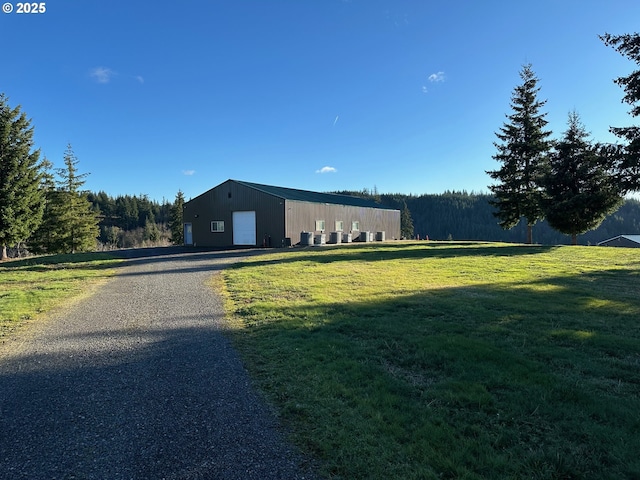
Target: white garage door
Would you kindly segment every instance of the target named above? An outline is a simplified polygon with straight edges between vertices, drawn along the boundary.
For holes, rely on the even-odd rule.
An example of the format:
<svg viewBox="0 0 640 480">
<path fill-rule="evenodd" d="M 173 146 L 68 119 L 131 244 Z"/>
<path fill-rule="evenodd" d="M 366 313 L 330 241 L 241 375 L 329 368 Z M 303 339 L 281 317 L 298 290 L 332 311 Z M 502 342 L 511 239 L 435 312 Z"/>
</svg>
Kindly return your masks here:
<svg viewBox="0 0 640 480">
<path fill-rule="evenodd" d="M 232 216 L 233 230 L 233 245 L 249 245 L 256 246 L 256 218 L 255 211 L 242 211 L 240 212 L 233 212 Z"/>
</svg>

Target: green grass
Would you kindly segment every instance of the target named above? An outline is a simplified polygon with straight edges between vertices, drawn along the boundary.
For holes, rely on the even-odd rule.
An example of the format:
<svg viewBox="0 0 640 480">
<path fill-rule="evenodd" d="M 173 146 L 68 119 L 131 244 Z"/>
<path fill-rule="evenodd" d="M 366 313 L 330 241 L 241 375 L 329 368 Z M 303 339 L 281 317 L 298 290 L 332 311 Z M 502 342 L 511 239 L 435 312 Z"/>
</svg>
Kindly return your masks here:
<svg viewBox="0 0 640 480">
<path fill-rule="evenodd" d="M 232 335 L 257 383 L 274 406 L 302 449 L 316 457 L 326 478 L 361 478 L 491 478 L 536 479 L 605 478 L 640 478 L 640 250 L 590 247 L 546 247 L 467 243 L 391 243 L 283 252 L 252 258 L 222 273 Z"/>
<path fill-rule="evenodd" d="M 58 255 L 32 258 L 0 263 L 0 336 L 6 335 L 23 325 L 26 321 L 34 319 L 55 307 L 73 300 L 89 292 L 96 284 L 113 275 L 111 268 L 120 262 L 108 254 L 92 253 L 88 254 Z"/>
</svg>

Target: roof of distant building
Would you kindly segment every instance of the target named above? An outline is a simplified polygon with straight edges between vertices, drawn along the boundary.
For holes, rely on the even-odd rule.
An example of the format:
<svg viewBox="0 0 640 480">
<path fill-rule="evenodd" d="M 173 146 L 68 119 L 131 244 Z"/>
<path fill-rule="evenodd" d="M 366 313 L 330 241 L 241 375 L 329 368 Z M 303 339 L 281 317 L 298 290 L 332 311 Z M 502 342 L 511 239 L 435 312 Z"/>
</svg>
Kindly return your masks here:
<svg viewBox="0 0 640 480">
<path fill-rule="evenodd" d="M 615 237 L 608 239 L 598 243 L 598 245 L 604 244 L 609 242 L 623 238 L 624 239 L 640 244 L 640 234 L 638 235 L 619 235 Z"/>
</svg>

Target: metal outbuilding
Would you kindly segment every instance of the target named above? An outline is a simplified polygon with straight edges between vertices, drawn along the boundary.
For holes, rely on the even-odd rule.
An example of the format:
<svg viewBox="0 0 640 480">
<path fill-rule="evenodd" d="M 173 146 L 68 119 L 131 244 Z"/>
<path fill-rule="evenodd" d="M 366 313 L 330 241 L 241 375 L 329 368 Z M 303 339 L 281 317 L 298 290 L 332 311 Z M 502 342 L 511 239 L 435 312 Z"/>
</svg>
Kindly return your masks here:
<svg viewBox="0 0 640 480">
<path fill-rule="evenodd" d="M 258 184 L 230 179 L 185 203 L 183 215 L 185 239 L 185 245 L 219 247 L 242 246 L 270 246 L 274 247 L 318 243 L 340 243 L 344 241 L 371 241 L 375 239 L 400 239 L 400 211 L 386 207 L 364 198 Z"/>
<path fill-rule="evenodd" d="M 640 235 L 619 235 L 612 238 L 598 243 L 597 246 L 612 246 L 619 247 L 640 248 Z"/>
</svg>

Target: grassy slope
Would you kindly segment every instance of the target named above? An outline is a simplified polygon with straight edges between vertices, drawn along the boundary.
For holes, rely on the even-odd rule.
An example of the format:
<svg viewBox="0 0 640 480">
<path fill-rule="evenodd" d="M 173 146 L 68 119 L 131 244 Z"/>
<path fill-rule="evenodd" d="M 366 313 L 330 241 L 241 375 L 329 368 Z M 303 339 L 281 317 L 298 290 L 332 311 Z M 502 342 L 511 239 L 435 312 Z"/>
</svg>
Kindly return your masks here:
<svg viewBox="0 0 640 480">
<path fill-rule="evenodd" d="M 86 293 L 96 284 L 112 275 L 110 268 L 120 261 L 107 254 L 94 253 L 90 254 L 59 255 L 33 258 L 0 263 L 0 337 L 16 329 L 26 321 L 44 313 L 59 305 L 66 303 Z"/>
<path fill-rule="evenodd" d="M 640 476 L 640 251 L 586 247 L 535 247 L 492 244 L 391 244 L 277 253 L 251 259 L 223 273 L 234 337 L 257 381 L 291 427 L 298 442 L 322 461 L 324 474 L 335 478 L 634 478 Z"/>
</svg>

